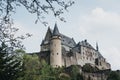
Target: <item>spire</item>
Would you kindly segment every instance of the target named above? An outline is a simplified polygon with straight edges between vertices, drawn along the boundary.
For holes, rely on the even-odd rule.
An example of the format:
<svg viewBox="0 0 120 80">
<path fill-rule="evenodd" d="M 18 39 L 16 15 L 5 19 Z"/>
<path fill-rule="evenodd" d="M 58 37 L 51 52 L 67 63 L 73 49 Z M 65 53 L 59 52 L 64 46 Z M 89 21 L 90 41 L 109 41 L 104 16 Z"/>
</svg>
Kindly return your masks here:
<svg viewBox="0 0 120 80">
<path fill-rule="evenodd" d="M 48 30 L 50 30 L 50 27 L 48 27 Z"/>
<path fill-rule="evenodd" d="M 96 41 L 96 50 L 99 51 L 98 43 Z"/>
<path fill-rule="evenodd" d="M 46 31 L 51 33 L 49 34 L 52 34 L 51 31 L 50 27 L 48 27 L 48 31 Z"/>
<path fill-rule="evenodd" d="M 44 44 L 44 40 L 42 40 L 42 42 L 40 46 L 42 46 Z"/>
<path fill-rule="evenodd" d="M 56 22 L 54 28 L 53 32 L 53 36 L 59 36 L 60 35 Z"/>
</svg>

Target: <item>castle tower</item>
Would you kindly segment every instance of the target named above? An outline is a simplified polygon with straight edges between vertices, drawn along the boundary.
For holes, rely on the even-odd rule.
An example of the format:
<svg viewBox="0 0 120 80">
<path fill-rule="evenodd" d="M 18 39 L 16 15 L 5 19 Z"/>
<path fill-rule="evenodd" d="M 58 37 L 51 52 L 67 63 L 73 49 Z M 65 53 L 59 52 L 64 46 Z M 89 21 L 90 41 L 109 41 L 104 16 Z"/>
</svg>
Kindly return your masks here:
<svg viewBox="0 0 120 80">
<path fill-rule="evenodd" d="M 55 25 L 52 36 L 50 44 L 50 65 L 54 67 L 59 67 L 57 66 L 61 67 L 62 65 L 62 59 L 61 46 L 61 37 L 59 31 L 57 27 L 57 24 L 55 24 Z"/>
</svg>

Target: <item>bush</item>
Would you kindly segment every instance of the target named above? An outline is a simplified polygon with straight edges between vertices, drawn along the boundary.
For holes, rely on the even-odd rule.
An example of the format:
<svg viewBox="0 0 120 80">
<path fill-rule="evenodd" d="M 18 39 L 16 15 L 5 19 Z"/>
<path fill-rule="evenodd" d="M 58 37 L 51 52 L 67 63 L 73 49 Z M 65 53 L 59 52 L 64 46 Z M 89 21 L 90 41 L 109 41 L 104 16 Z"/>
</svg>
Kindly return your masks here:
<svg viewBox="0 0 120 80">
<path fill-rule="evenodd" d="M 91 72 L 89 73 L 95 72 L 99 70 L 97 67 L 94 67 L 89 64 L 85 64 L 82 68 L 82 71 L 85 72 Z"/>
</svg>

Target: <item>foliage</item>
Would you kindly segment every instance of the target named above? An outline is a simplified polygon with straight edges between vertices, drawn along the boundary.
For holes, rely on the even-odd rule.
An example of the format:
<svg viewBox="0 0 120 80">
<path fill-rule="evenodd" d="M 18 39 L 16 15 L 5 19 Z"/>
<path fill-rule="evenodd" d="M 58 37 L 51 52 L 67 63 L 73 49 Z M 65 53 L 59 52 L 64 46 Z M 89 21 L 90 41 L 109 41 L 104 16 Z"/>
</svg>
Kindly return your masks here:
<svg viewBox="0 0 120 80">
<path fill-rule="evenodd" d="M 44 15 L 49 15 L 51 13 L 54 15 L 52 16 L 58 17 L 61 21 L 65 21 L 63 17 L 59 16 L 62 14 L 66 11 L 67 11 L 68 7 L 70 7 L 73 3 L 74 5 L 74 1 L 72 0 L 64 0 L 66 1 L 62 0 L 1 0 L 0 3 L 0 17 L 3 17 L 5 21 L 9 21 L 10 18 L 12 13 L 15 13 L 17 8 L 21 6 L 25 7 L 28 12 L 32 14 L 36 14 L 37 16 L 37 18 L 36 23 L 39 19 L 43 24 L 45 24 L 46 26 L 47 22 L 41 20 L 45 19 L 46 16 Z"/>
<path fill-rule="evenodd" d="M 72 67 L 71 70 L 70 75 L 71 73 L 71 79 L 74 80 L 81 80 L 82 78 L 80 72 L 80 68 L 79 70 L 78 66 L 74 65 L 70 66 Z"/>
<path fill-rule="evenodd" d="M 17 28 L 13 27 L 12 28 L 13 22 L 10 20 L 6 22 L 3 18 L 0 18 L 0 60 L 1 58 L 0 63 L 0 70 L 1 68 L 0 73 L 0 79 L 5 80 L 16 80 L 13 78 L 17 78 L 15 77 L 19 76 L 19 72 L 22 70 L 21 67 L 21 57 L 20 59 L 18 55 L 17 57 L 17 52 L 14 50 L 18 49 L 22 49 L 24 48 L 22 44 L 22 40 L 24 40 L 26 38 L 32 36 L 28 34 L 25 35 L 27 36 L 24 36 L 20 35 L 22 36 L 17 36 L 15 35 L 18 30 Z"/>
<path fill-rule="evenodd" d="M 70 80 L 71 79 L 69 75 L 65 73 L 64 69 L 66 68 L 62 67 L 54 68 L 46 63 L 45 60 L 42 60 L 40 63 L 38 56 L 36 54 L 32 55 L 28 54 L 25 54 L 23 58 L 23 73 L 22 71 L 21 76 L 16 80 Z"/>
<path fill-rule="evenodd" d="M 85 64 L 82 68 L 82 71 L 87 72 L 91 72 L 89 73 L 95 72 L 99 70 L 97 67 L 94 67 L 89 64 Z"/>
<path fill-rule="evenodd" d="M 109 75 L 107 80 L 120 80 L 120 72 L 116 71 L 111 71 Z"/>
<path fill-rule="evenodd" d="M 14 27 L 13 28 L 13 24 L 12 20 L 11 20 L 7 22 L 6 23 L 3 19 L 1 20 L 0 21 L 1 21 L 0 24 L 0 43 L 4 42 L 4 43 L 8 45 L 6 46 L 10 49 L 8 50 L 12 50 L 10 51 L 12 52 L 17 49 L 23 49 L 24 48 L 22 44 L 22 41 L 27 38 L 32 36 L 28 33 L 27 32 L 25 36 L 22 35 L 18 36 L 16 35 L 19 29 Z"/>
<path fill-rule="evenodd" d="M 65 1 L 63 0 L 43 0 L 45 1 L 37 0 L 0 0 L 0 45 L 1 43 L 0 50 L 0 79 L 5 80 L 17 80 L 15 79 L 18 75 L 18 71 L 21 75 L 25 74 L 24 77 L 19 78 L 19 80 L 38 80 L 39 78 L 38 74 L 43 75 L 44 75 L 44 70 L 46 69 L 39 67 L 40 65 L 38 58 L 34 56 L 35 57 L 28 56 L 24 56 L 23 59 L 23 63 L 21 64 L 21 58 L 19 60 L 18 57 L 20 57 L 15 55 L 20 51 L 15 52 L 17 51 L 14 50 L 18 49 L 22 49 L 24 48 L 22 44 L 22 40 L 23 40 L 26 38 L 31 36 L 31 35 L 27 33 L 26 36 L 20 35 L 22 36 L 17 36 L 15 35 L 16 33 L 19 29 L 14 27 L 12 27 L 13 23 L 11 16 L 12 14 L 16 12 L 17 7 L 22 6 L 23 6 L 27 9 L 29 13 L 36 14 L 37 14 L 37 18 L 36 23 L 38 20 L 41 21 L 44 25 L 48 24 L 45 22 L 40 20 L 43 19 L 47 16 L 44 15 L 47 14 L 47 15 L 51 12 L 52 12 L 54 16 L 59 18 L 61 21 L 65 21 L 63 17 L 60 16 L 64 11 L 65 10 L 74 3 L 72 0 Z M 56 74 L 55 78 L 58 78 L 58 74 L 61 73 L 61 68 L 60 70 L 54 69 L 52 69 L 52 73 L 54 73 Z M 47 68 L 51 70 L 51 68 L 49 65 Z M 24 71 L 21 74 L 20 71 L 22 71 L 23 68 Z M 21 65 L 24 67 L 21 69 Z M 41 68 L 41 70 L 39 69 Z M 41 72 L 42 70 L 43 72 Z"/>
<path fill-rule="evenodd" d="M 21 73 L 21 77 L 20 77 L 16 80 L 83 80 L 83 76 L 79 73 L 79 68 L 77 66 L 73 65 L 71 68 L 69 73 L 66 72 L 66 67 L 59 67 L 53 68 L 51 65 L 47 64 L 47 62 L 46 61 L 42 59 L 42 61 L 40 61 L 39 57 L 35 54 L 25 54 L 23 57 L 23 72 Z"/>
<path fill-rule="evenodd" d="M 82 74 L 77 74 L 77 80 L 84 80 Z"/>
<path fill-rule="evenodd" d="M 3 42 L 0 47 L 0 79 L 3 80 L 14 80 L 20 75 L 18 75 L 20 71 L 21 73 L 21 62 L 18 58 L 17 60 L 15 55 L 8 54 L 8 49 L 6 48 L 8 48 Z"/>
<path fill-rule="evenodd" d="M 40 77 L 41 75 L 41 80 L 70 80 L 70 77 L 66 74 L 64 72 L 64 67 L 60 67 L 54 68 L 46 63 L 45 61 L 42 61 L 42 66 L 43 64 L 41 71 L 40 69 L 41 74 Z"/>
<path fill-rule="evenodd" d="M 21 73 L 21 77 L 20 77 L 16 80 L 39 80 L 40 76 L 40 64 L 39 59 L 37 55 L 32 55 L 24 54 L 23 59 L 22 63 L 23 61 L 23 72 Z"/>
</svg>

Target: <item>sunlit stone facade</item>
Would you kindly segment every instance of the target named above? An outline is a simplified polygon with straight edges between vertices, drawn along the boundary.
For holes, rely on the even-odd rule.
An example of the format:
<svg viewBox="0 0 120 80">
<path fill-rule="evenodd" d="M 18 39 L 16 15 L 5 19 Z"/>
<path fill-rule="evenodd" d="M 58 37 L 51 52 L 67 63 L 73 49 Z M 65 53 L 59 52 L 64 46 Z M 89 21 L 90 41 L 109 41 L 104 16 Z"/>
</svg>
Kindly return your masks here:
<svg viewBox="0 0 120 80">
<path fill-rule="evenodd" d="M 41 58 L 47 58 L 48 63 L 54 67 L 58 67 L 65 66 L 67 67 L 73 65 L 78 65 L 82 66 L 86 64 L 89 64 L 98 68 L 101 70 L 108 69 L 112 68 L 111 67 L 110 65 L 106 60 L 101 54 L 99 51 L 98 46 L 98 44 L 96 44 L 96 48 L 92 47 L 91 44 L 88 43 L 87 40 L 82 41 L 77 43 L 77 45 L 73 38 L 68 37 L 60 33 L 59 32 L 57 25 L 56 23 L 54 29 L 55 30 L 53 30 L 49 28 L 48 29 L 45 37 L 41 44 L 41 48 L 40 53 Z"/>
</svg>

